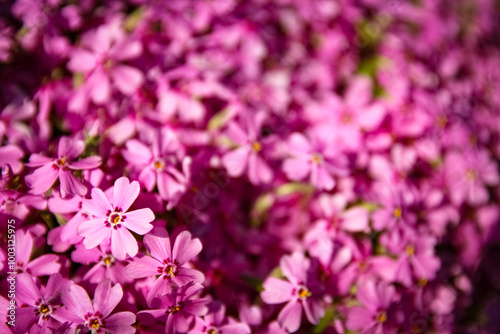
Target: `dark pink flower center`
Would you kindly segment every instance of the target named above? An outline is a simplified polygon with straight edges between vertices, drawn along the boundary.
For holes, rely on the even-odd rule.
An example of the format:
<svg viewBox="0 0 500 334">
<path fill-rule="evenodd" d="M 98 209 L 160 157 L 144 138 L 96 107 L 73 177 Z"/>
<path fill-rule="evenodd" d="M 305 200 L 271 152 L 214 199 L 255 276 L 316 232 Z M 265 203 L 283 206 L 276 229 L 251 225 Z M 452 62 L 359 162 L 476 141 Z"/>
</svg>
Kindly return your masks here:
<svg viewBox="0 0 500 334">
<path fill-rule="evenodd" d="M 37 306 L 37 307 L 34 311 L 37 317 L 38 316 L 42 318 L 42 319 L 47 320 L 53 312 L 53 307 L 47 303 L 44 302 L 40 299 L 38 299 L 36 303 L 35 301 L 35 306 Z"/>
<path fill-rule="evenodd" d="M 107 214 L 105 215 L 109 218 L 103 222 L 106 227 L 111 227 L 115 229 L 121 228 L 122 224 L 120 223 L 123 223 L 127 217 L 122 213 L 122 209 L 118 207 L 116 207 L 114 211 L 108 210 Z"/>
<path fill-rule="evenodd" d="M 100 257 L 99 261 L 100 260 L 101 265 L 108 267 L 112 267 L 115 263 L 116 260 L 115 259 L 111 254 L 106 254 L 105 256 L 101 257 Z"/>
<path fill-rule="evenodd" d="M 90 312 L 86 313 L 84 317 L 85 322 L 84 325 L 89 328 L 92 332 L 93 333 L 100 333 L 101 331 L 101 327 L 105 326 L 104 325 L 104 321 L 102 320 L 103 316 L 99 311 L 98 311 L 93 314 Z"/>
<path fill-rule="evenodd" d="M 178 304 L 171 306 L 168 307 L 167 312 L 168 313 L 175 314 L 179 312 L 184 307 L 184 303 L 183 302 L 179 302 Z"/>
<path fill-rule="evenodd" d="M 158 273 L 163 276 L 164 279 L 175 277 L 178 275 L 178 264 L 179 264 L 177 260 L 171 261 L 170 258 L 167 259 L 163 261 L 164 265 L 165 266 L 161 266 L 157 267 Z"/>
</svg>

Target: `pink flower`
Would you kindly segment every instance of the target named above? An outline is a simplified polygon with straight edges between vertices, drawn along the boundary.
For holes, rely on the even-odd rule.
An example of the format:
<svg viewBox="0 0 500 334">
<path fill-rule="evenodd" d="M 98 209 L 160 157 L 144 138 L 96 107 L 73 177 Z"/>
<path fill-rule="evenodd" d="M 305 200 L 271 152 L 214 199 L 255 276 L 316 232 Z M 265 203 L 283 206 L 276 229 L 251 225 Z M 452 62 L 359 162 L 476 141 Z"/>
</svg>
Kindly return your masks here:
<svg viewBox="0 0 500 334">
<path fill-rule="evenodd" d="M 284 161 L 283 165 L 283 169 L 289 179 L 296 181 L 303 180 L 306 176 L 310 175 L 310 183 L 321 190 L 332 190 L 335 185 L 335 181 L 332 175 L 345 173 L 343 165 L 343 161 L 340 160 L 337 153 L 333 151 L 322 143 L 318 141 L 313 144 L 302 134 L 298 133 L 293 133 L 288 140 L 288 149 L 291 156 Z"/>
<path fill-rule="evenodd" d="M 159 321 L 165 324 L 165 334 L 171 334 L 186 333 L 194 324 L 196 316 L 202 316 L 206 314 L 208 310 L 207 306 L 208 300 L 196 298 L 196 296 L 203 288 L 202 284 L 192 282 L 182 287 L 174 289 L 172 293 L 159 297 L 159 304 L 157 309 L 146 310 L 138 312 L 138 318 L 141 323 L 153 323 Z"/>
<path fill-rule="evenodd" d="M 441 262 L 438 257 L 435 256 L 434 249 L 436 242 L 435 238 L 422 232 L 422 236 L 415 235 L 407 241 L 406 246 L 397 254 L 401 254 L 397 262 L 395 270 L 396 280 L 409 287 L 413 284 L 413 277 L 418 279 L 431 280 L 435 278 L 437 272 L 440 267 Z"/>
<path fill-rule="evenodd" d="M 245 123 L 246 127 L 246 131 L 237 123 L 233 121 L 229 123 L 227 131 L 228 136 L 238 147 L 224 154 L 222 158 L 222 163 L 231 177 L 241 177 L 246 170 L 250 181 L 254 185 L 269 183 L 272 179 L 274 174 L 268 163 L 264 160 L 263 153 L 263 143 L 258 137 L 264 114 L 259 112 L 255 115 L 248 115 Z"/>
<path fill-rule="evenodd" d="M 86 100 L 88 94 L 92 101 L 97 104 L 102 104 L 108 102 L 112 91 L 111 80 L 116 88 L 125 95 L 129 95 L 133 93 L 140 87 L 144 80 L 144 76 L 141 71 L 131 66 L 123 64 L 123 62 L 136 58 L 142 53 L 142 44 L 138 41 L 132 41 L 116 31 L 115 22 L 110 23 L 112 24 L 102 26 L 94 30 L 87 33 L 82 40 L 82 48 L 75 49 L 71 54 L 71 58 L 68 64 L 68 68 L 73 72 L 82 72 L 87 76 L 84 88 L 79 91 L 73 100 L 81 99 Z"/>
<path fill-rule="evenodd" d="M 250 328 L 246 324 L 238 323 L 235 320 L 225 316 L 225 312 L 226 310 L 225 306 L 218 303 L 212 303 L 210 308 L 217 308 L 211 312 L 203 317 L 203 319 L 199 318 L 196 318 L 195 325 L 193 329 L 189 331 L 189 334 L 221 333 L 222 334 L 250 334 L 251 332 Z"/>
<path fill-rule="evenodd" d="M 81 263 L 86 265 L 95 264 L 89 269 L 88 267 L 82 268 L 85 273 L 82 278 L 85 281 L 96 284 L 108 278 L 113 283 L 118 283 L 122 284 L 129 283 L 134 280 L 126 273 L 126 262 L 115 259 L 111 253 L 110 245 L 101 244 L 100 246 L 88 250 L 80 243 L 75 246 L 76 250 L 72 252 L 71 257 L 73 262 Z"/>
<path fill-rule="evenodd" d="M 387 325 L 391 322 L 389 308 L 396 298 L 396 292 L 394 287 L 382 283 L 376 284 L 374 280 L 369 280 L 365 284 L 358 286 L 357 297 L 363 306 L 353 306 L 348 312 L 346 325 L 347 329 L 356 331 L 360 330 L 360 333 L 388 333 Z"/>
<path fill-rule="evenodd" d="M 304 309 L 307 319 L 313 324 L 318 324 L 325 311 L 322 302 L 322 294 L 318 289 L 318 283 L 312 275 L 311 266 L 311 262 L 301 253 L 297 252 L 289 256 L 284 256 L 280 262 L 280 267 L 284 275 L 289 281 L 282 280 L 272 277 L 267 278 L 263 284 L 264 291 L 261 294 L 263 301 L 268 304 L 278 304 L 288 302 L 278 315 L 278 323 L 285 329 L 290 332 L 294 332 L 298 330 L 302 320 L 302 309 Z"/>
<path fill-rule="evenodd" d="M 103 191 L 98 188 L 92 188 L 92 199 L 84 201 L 83 209 L 94 217 L 90 220 L 78 224 L 77 233 L 85 238 L 82 242 L 88 250 L 97 246 L 106 239 L 110 237 L 111 243 L 111 251 L 114 257 L 120 260 L 124 260 L 127 256 L 134 257 L 138 251 L 138 246 L 137 242 L 129 230 L 141 235 L 148 233 L 153 227 L 150 223 L 155 219 L 152 210 L 147 208 L 126 212 L 138 196 L 140 191 L 140 187 L 137 181 L 130 183 L 127 177 L 121 177 L 115 181 L 111 200 L 107 197 Z"/>
<path fill-rule="evenodd" d="M 165 130 L 159 131 L 154 136 L 151 147 L 146 145 L 135 139 L 127 141 L 126 148 L 122 154 L 127 161 L 135 170 L 140 171 L 138 178 L 140 182 L 144 185 L 149 192 L 153 191 L 155 184 L 157 185 L 159 194 L 164 200 L 169 201 L 167 208 L 169 210 L 176 205 L 180 198 L 186 192 L 189 181 L 189 170 L 191 162 L 191 158 L 185 156 L 182 160 L 179 156 L 182 148 L 172 131 Z M 178 170 L 179 161 L 181 161 L 182 167 L 182 172 Z"/>
<path fill-rule="evenodd" d="M 110 314 L 123 297 L 123 290 L 119 283 L 111 287 L 111 281 L 107 280 L 97 284 L 92 303 L 87 293 L 81 286 L 74 284 L 67 290 L 61 294 L 61 298 L 70 315 L 67 320 L 74 322 L 72 327 L 83 332 L 91 331 L 93 333 L 131 334 L 136 332 L 135 328 L 131 326 L 136 320 L 135 314 L 128 312 L 119 312 L 114 314 Z"/>
<path fill-rule="evenodd" d="M 69 194 L 84 196 L 88 190 L 73 174 L 72 170 L 81 170 L 97 168 L 101 162 L 101 158 L 97 156 L 93 156 L 79 160 L 75 159 L 84 151 L 84 145 L 83 141 L 78 140 L 67 137 L 60 137 L 58 148 L 58 159 L 50 158 L 34 153 L 30 157 L 30 162 L 25 166 L 34 167 L 40 167 L 31 174 L 25 177 L 25 181 L 31 189 L 31 193 L 36 194 L 41 194 L 47 191 L 59 177 L 61 197 L 65 197 Z"/>
<path fill-rule="evenodd" d="M 190 282 L 202 283 L 204 280 L 204 275 L 199 271 L 192 269 L 187 266 L 188 261 L 189 261 L 200 253 L 202 249 L 202 245 L 199 239 L 192 239 L 191 234 L 186 231 L 181 232 L 177 237 L 172 249 L 168 232 L 163 228 L 155 228 L 152 232 L 144 237 L 144 243 L 151 257 L 145 256 L 140 258 L 136 258 L 127 266 L 127 273 L 134 278 L 138 278 L 159 275 L 159 277 L 151 288 L 147 296 L 148 303 L 158 295 L 170 293 L 172 282 L 178 286 L 182 286 Z"/>
<path fill-rule="evenodd" d="M 33 249 L 33 238 L 29 231 L 18 230 L 16 233 L 16 257 L 15 270 L 19 273 L 24 272 L 36 277 L 39 276 L 47 276 L 53 273 L 59 272 L 61 268 L 61 262 L 60 264 L 61 257 L 54 254 L 48 254 L 42 255 L 30 261 L 31 254 Z"/>
<path fill-rule="evenodd" d="M 10 165 L 11 169 L 14 174 L 18 174 L 22 169 L 22 164 L 20 160 L 24 155 L 23 151 L 19 147 L 15 145 L 7 145 L 0 147 L 0 166 Z"/>
<path fill-rule="evenodd" d="M 12 328 L 15 333 L 24 333 L 30 329 L 35 323 L 45 329 L 56 328 L 61 324 L 68 315 L 66 310 L 61 308 L 62 304 L 60 294 L 69 287 L 69 282 L 63 278 L 59 273 L 54 274 L 49 277 L 46 287 L 41 288 L 36 285 L 31 275 L 23 273 L 16 276 L 17 291 L 16 298 L 17 307 L 16 314 L 19 320 Z"/>
<path fill-rule="evenodd" d="M 483 150 L 469 150 L 463 153 L 452 151 L 446 155 L 444 164 L 446 173 L 446 177 L 450 191 L 450 197 L 454 205 L 459 205 L 465 202 L 471 205 L 475 206 L 486 203 L 489 199 L 489 195 L 487 186 L 495 186 L 499 184 L 500 179 L 498 171 L 498 165 L 492 161 L 487 151 Z"/>
</svg>

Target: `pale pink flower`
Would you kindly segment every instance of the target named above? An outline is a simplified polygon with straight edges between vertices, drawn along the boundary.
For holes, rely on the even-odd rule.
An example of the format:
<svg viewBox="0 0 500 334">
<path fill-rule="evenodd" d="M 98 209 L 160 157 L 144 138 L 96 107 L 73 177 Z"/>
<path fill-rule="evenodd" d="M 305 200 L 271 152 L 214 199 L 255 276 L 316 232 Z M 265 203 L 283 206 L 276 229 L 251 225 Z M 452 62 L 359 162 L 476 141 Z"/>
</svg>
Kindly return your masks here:
<svg viewBox="0 0 500 334">
<path fill-rule="evenodd" d="M 111 251 L 114 257 L 120 260 L 126 259 L 127 255 L 134 257 L 138 251 L 138 245 L 136 240 L 129 230 L 141 235 L 148 233 L 154 227 L 149 223 L 154 220 L 155 216 L 151 209 L 147 208 L 126 212 L 138 196 L 141 188 L 136 180 L 130 183 L 127 177 L 120 177 L 114 184 L 111 201 L 103 191 L 98 188 L 92 188 L 92 199 L 84 202 L 83 209 L 94 217 L 90 220 L 78 224 L 77 233 L 85 238 L 83 241 L 84 246 L 88 249 L 94 248 L 109 237 L 111 241 Z"/>
</svg>

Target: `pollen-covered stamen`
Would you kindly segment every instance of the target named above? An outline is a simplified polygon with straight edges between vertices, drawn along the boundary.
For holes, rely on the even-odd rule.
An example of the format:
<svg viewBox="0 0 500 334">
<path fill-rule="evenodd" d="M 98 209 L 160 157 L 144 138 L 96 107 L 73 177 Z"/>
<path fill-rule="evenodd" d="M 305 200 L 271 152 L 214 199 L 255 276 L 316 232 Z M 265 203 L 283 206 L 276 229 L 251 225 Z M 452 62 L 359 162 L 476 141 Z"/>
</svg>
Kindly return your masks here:
<svg viewBox="0 0 500 334">
<path fill-rule="evenodd" d="M 408 256 L 413 256 L 415 252 L 414 246 L 410 245 L 406 246 L 406 247 L 405 251 Z"/>
<path fill-rule="evenodd" d="M 154 169 L 158 171 L 162 171 L 165 167 L 165 161 L 163 159 L 159 158 L 156 158 L 152 163 L 153 170 Z"/>
<path fill-rule="evenodd" d="M 175 260 L 172 262 L 169 257 L 169 259 L 165 259 L 163 262 L 165 266 L 159 266 L 157 269 L 159 274 L 164 276 L 162 278 L 166 279 L 178 276 L 178 262 L 179 261 Z"/>
<path fill-rule="evenodd" d="M 398 207 L 394 209 L 393 214 L 394 218 L 399 219 L 402 217 L 402 209 Z"/>
<path fill-rule="evenodd" d="M 262 146 L 261 143 L 260 143 L 256 141 L 256 143 L 255 141 L 252 145 L 252 149 L 257 152 L 261 151 L 262 150 Z"/>
<path fill-rule="evenodd" d="M 46 319 L 51 315 L 53 310 L 51 306 L 47 304 L 39 302 L 35 303 L 38 307 L 39 308 L 35 309 L 35 314 L 45 319 Z"/>
<path fill-rule="evenodd" d="M 323 162 L 323 156 L 321 154 L 315 153 L 313 155 L 312 153 L 311 160 L 314 164 L 315 163 L 319 164 Z"/>
<path fill-rule="evenodd" d="M 179 312 L 183 308 L 184 304 L 183 302 L 179 302 L 178 304 L 171 306 L 168 307 L 167 312 L 168 313 L 175 314 Z"/>
<path fill-rule="evenodd" d="M 214 328 L 210 328 L 207 332 L 207 334 L 218 334 L 218 331 Z"/>
<path fill-rule="evenodd" d="M 101 333 L 100 328 L 104 326 L 104 321 L 102 320 L 103 316 L 100 312 L 96 312 L 93 314 L 89 312 L 84 317 L 85 320 L 84 325 L 90 329 L 92 333 Z"/>
<path fill-rule="evenodd" d="M 298 296 L 302 299 L 304 299 L 311 296 L 311 292 L 306 288 L 304 287 L 300 287 L 297 292 Z"/>
<path fill-rule="evenodd" d="M 119 208 L 115 208 L 115 211 L 111 212 L 109 209 L 106 215 L 107 215 L 108 218 L 104 223 L 106 227 L 113 227 L 115 230 L 121 227 L 126 218 L 126 216 L 122 214 L 122 210 Z"/>
<path fill-rule="evenodd" d="M 387 319 L 387 315 L 385 311 L 382 311 L 378 313 L 376 317 L 376 321 L 380 323 L 382 323 L 386 321 Z"/>
<path fill-rule="evenodd" d="M 109 254 L 105 256 L 101 259 L 101 264 L 105 266 L 110 267 L 114 265 L 115 263 L 115 258 L 111 255 Z"/>
</svg>

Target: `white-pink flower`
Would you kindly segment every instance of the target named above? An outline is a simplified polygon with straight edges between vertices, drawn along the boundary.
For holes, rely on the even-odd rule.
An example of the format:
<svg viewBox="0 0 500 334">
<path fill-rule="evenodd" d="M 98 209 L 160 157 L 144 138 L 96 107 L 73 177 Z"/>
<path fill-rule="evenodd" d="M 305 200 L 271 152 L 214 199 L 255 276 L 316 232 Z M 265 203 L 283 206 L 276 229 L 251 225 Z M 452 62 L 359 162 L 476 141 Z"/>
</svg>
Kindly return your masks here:
<svg viewBox="0 0 500 334">
<path fill-rule="evenodd" d="M 138 196 L 141 188 L 136 180 L 130 183 L 127 177 L 121 177 L 116 181 L 112 190 L 112 199 L 108 198 L 104 192 L 98 188 L 93 188 L 91 193 L 92 199 L 88 200 L 83 203 L 83 209 L 94 217 L 90 220 L 79 223 L 77 230 L 77 234 L 84 237 L 83 244 L 87 249 L 91 249 L 97 246 L 106 240 L 110 239 L 112 255 L 119 260 L 123 260 L 127 258 L 127 253 L 130 257 L 134 257 L 138 251 L 138 245 L 136 240 L 129 230 L 141 235 L 148 233 L 154 227 L 150 224 L 155 218 L 154 214 L 151 209 L 147 208 L 126 212 Z"/>
</svg>

